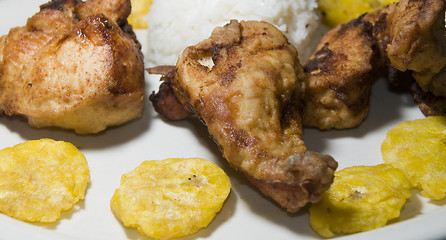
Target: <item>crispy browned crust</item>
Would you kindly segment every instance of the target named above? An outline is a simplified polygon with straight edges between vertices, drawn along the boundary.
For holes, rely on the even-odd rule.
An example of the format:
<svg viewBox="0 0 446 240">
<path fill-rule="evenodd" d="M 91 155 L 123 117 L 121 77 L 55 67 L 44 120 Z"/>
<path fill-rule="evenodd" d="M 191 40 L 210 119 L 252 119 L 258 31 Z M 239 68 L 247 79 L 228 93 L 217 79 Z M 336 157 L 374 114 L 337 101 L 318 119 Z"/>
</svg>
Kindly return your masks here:
<svg viewBox="0 0 446 240">
<path fill-rule="evenodd" d="M 390 41 L 387 48 L 387 51 L 390 62 L 400 71 L 405 71 L 411 74 L 416 82 L 413 88 L 414 99 L 418 102 L 420 108 L 424 115 L 428 116 L 433 115 L 446 115 L 446 78 L 446 42 L 445 17 L 446 5 L 444 0 L 401 0 L 396 5 L 391 19 L 389 37 Z"/>
<path fill-rule="evenodd" d="M 36 127 L 55 126 L 74 130 L 81 134 L 97 133 L 109 126 L 118 125 L 140 116 L 144 103 L 144 65 L 141 47 L 134 34 L 127 26 L 126 21 L 120 20 L 127 18 L 130 7 L 130 0 L 110 1 L 92 0 L 88 1 L 66 0 L 56 0 L 43 5 L 40 11 L 28 19 L 26 26 L 12 28 L 8 35 L 2 36 L 0 43 L 0 110 L 8 115 L 21 115 L 27 118 L 30 125 Z M 94 10 L 87 11 L 91 5 L 97 6 Z M 121 9 L 115 13 L 116 7 Z M 115 21 L 121 22 L 119 26 Z"/>
<path fill-rule="evenodd" d="M 411 70 L 417 72 L 423 72 L 428 71 L 437 73 L 442 69 L 446 62 L 446 55 L 444 54 L 446 46 L 446 38 L 444 35 L 444 27 L 445 3 L 441 0 L 402 0 L 396 4 L 395 10 L 391 19 L 390 33 L 390 43 L 387 48 L 388 55 L 392 63 L 401 71 Z"/>
<path fill-rule="evenodd" d="M 436 96 L 432 93 L 423 91 L 418 85 L 419 84 L 414 83 L 412 87 L 412 90 L 413 96 L 416 102 L 418 102 L 419 107 L 422 113 L 426 116 L 446 116 L 446 97 Z"/>
<path fill-rule="evenodd" d="M 305 75 L 299 61 L 295 48 L 289 44 L 285 36 L 272 25 L 262 22 L 233 20 L 222 28 L 216 28 L 211 37 L 196 45 L 186 48 L 178 60 L 175 71 L 168 73 L 174 76 L 162 78 L 167 82 L 165 91 L 172 89 L 181 105 L 195 113 L 208 127 L 209 132 L 220 147 L 224 156 L 233 167 L 244 174 L 263 194 L 271 198 L 290 212 L 295 212 L 308 203 L 319 200 L 321 193 L 328 189 L 332 182 L 337 163 L 327 155 L 307 152 L 302 139 L 301 111 Z M 156 99 L 155 107 L 161 105 Z M 161 114 L 167 112 L 162 109 Z"/>
<path fill-rule="evenodd" d="M 373 25 L 368 22 L 363 22 L 361 17 L 358 19 L 337 27 L 328 32 L 322 39 L 316 51 L 304 65 L 305 72 L 308 78 L 304 101 L 305 101 L 304 126 L 315 127 L 322 129 L 329 129 L 334 128 L 341 129 L 354 127 L 358 125 L 364 120 L 368 113 L 369 106 L 370 92 L 374 76 L 373 67 L 376 63 L 376 41 L 373 35 Z"/>
<path fill-rule="evenodd" d="M 165 120 L 174 121 L 182 120 L 192 115 L 193 113 L 184 107 L 182 103 L 178 100 L 171 86 L 171 81 L 174 76 L 175 72 L 175 66 L 157 66 L 146 70 L 151 74 L 162 74 L 161 80 L 162 82 L 157 92 L 153 92 L 149 97 L 150 102 L 151 101 L 155 111 L 161 115 Z"/>
<path fill-rule="evenodd" d="M 446 34 L 444 22 L 446 7 L 444 0 L 403 0 L 372 12 L 368 13 L 346 24 L 338 26 L 327 33 L 322 39 L 316 51 L 305 65 L 305 71 L 308 76 L 308 81 L 305 100 L 306 104 L 304 119 L 304 126 L 316 127 L 322 129 L 354 127 L 360 124 L 367 115 L 370 95 L 370 90 L 373 79 L 379 76 L 387 77 L 393 89 L 409 90 L 415 80 L 418 89 L 414 94 L 415 99 L 419 104 L 420 108 L 425 115 L 444 115 L 446 91 L 446 53 Z"/>
<path fill-rule="evenodd" d="M 297 212 L 308 203 L 310 202 L 314 203 L 320 200 L 324 192 L 329 188 L 333 181 L 333 175 L 337 168 L 338 164 L 331 156 L 322 154 L 316 152 L 306 151 L 290 156 L 289 159 L 292 171 L 296 171 L 300 179 L 293 184 L 281 182 L 273 182 L 254 178 L 248 174 L 245 174 L 250 182 L 254 185 L 265 195 L 273 199 L 289 212 Z"/>
</svg>

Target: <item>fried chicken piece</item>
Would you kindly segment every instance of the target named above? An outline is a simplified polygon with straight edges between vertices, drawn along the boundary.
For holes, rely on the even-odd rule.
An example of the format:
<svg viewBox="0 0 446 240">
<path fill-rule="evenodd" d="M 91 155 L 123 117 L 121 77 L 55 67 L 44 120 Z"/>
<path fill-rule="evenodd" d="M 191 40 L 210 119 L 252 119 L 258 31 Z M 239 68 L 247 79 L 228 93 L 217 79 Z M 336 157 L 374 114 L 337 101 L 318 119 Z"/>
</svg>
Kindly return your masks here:
<svg viewBox="0 0 446 240">
<path fill-rule="evenodd" d="M 232 20 L 228 25 L 215 28 L 210 38 L 185 49 L 179 58 L 175 69 L 168 79 L 164 79 L 181 104 L 199 117 L 207 127 L 209 132 L 221 148 L 223 155 L 234 168 L 240 171 L 265 195 L 270 197 L 290 212 L 295 212 L 308 203 L 318 201 L 324 191 L 328 189 L 332 182 L 337 163 L 332 157 L 307 150 L 302 139 L 301 110 L 305 76 L 299 61 L 296 49 L 289 43 L 284 35 L 272 25 L 264 22 Z"/>
<path fill-rule="evenodd" d="M 387 51 L 387 47 L 390 42 L 390 35 L 391 19 L 395 10 L 396 4 L 390 4 L 382 8 L 365 14 L 361 17 L 361 21 L 368 22 L 373 25 L 373 32 L 372 34 L 375 39 L 376 47 L 375 46 L 376 60 L 375 65 L 373 66 L 376 76 L 380 76 L 385 77 L 388 79 L 392 86 L 400 88 L 408 86 L 411 79 L 407 77 L 408 75 L 403 72 L 398 70 L 390 61 L 388 57 Z"/>
<path fill-rule="evenodd" d="M 421 89 L 418 85 L 419 84 L 414 84 L 411 89 L 415 100 L 418 104 L 421 111 L 425 116 L 446 116 L 446 97 L 435 96 L 435 95 L 430 92 L 426 92 Z M 445 77 L 446 71 L 443 70 L 443 71 L 436 75 L 434 76 L 437 77 Z"/>
<path fill-rule="evenodd" d="M 83 2 L 79 0 L 56 0 L 42 5 L 40 11 L 28 19 L 26 26 L 12 28 L 9 33 L 0 38 L 0 111 L 8 115 L 21 115 L 26 117 L 31 126 L 36 127 L 55 126 L 74 130 L 81 134 L 91 134 L 104 130 L 107 126 L 118 125 L 140 116 L 143 107 L 144 89 L 144 68 L 141 47 L 126 19 L 130 11 L 130 1 L 122 0 L 105 1 L 93 0 Z M 97 6 L 92 10 L 89 6 Z M 114 9 L 121 9 L 117 13 Z"/>
<path fill-rule="evenodd" d="M 305 100 L 304 126 L 315 127 L 320 129 L 343 128 L 350 128 L 359 125 L 365 118 L 368 112 L 371 87 L 374 79 L 380 73 L 389 79 L 392 86 L 399 88 L 409 89 L 415 78 L 417 86 L 412 87 L 415 100 L 419 103 L 421 111 L 426 115 L 444 115 L 446 111 L 446 82 L 445 73 L 446 57 L 445 52 L 446 44 L 445 23 L 445 2 L 441 0 L 401 0 L 401 1 L 364 15 L 346 24 L 338 26 L 330 31 L 322 38 L 317 50 L 303 66 L 308 77 L 308 81 Z"/>
<path fill-rule="evenodd" d="M 444 66 L 446 62 L 445 50 L 446 46 L 446 40 L 444 28 L 445 4 L 443 0 L 401 0 L 395 7 L 394 15 L 391 20 L 390 37 L 391 41 L 387 48 L 388 55 L 391 61 L 399 70 L 403 71 L 410 70 L 419 73 L 425 73 L 429 72 L 435 74 L 439 72 Z"/>
<path fill-rule="evenodd" d="M 414 96 L 419 104 L 420 108 L 425 115 L 444 115 L 446 112 L 446 80 L 445 76 L 446 68 L 446 41 L 445 18 L 446 5 L 444 0 L 401 0 L 396 6 L 391 22 L 390 37 L 390 41 L 387 50 L 390 62 L 400 71 L 407 71 L 411 73 L 416 82 Z"/>
<path fill-rule="evenodd" d="M 173 79 L 175 71 L 175 66 L 157 66 L 146 70 L 151 74 L 156 74 L 163 75 L 160 80 L 162 83 L 160 84 L 158 92 L 154 92 L 149 96 L 149 100 L 151 101 L 155 111 L 159 113 L 165 120 L 172 121 L 176 121 L 185 119 L 193 114 L 192 112 L 185 108 L 182 104 L 177 98 L 171 86 L 171 79 Z"/>
<path fill-rule="evenodd" d="M 303 121 L 304 126 L 312 127 L 316 127 L 320 129 L 329 129 L 334 128 L 339 129 L 355 127 L 361 123 L 368 114 L 371 88 L 373 81 L 373 67 L 376 63 L 376 42 L 373 36 L 373 26 L 368 22 L 364 22 L 361 17 L 346 24 L 340 25 L 333 29 L 323 36 L 315 52 L 304 65 L 305 72 L 308 77 L 304 100 L 305 102 L 305 109 Z"/>
<path fill-rule="evenodd" d="M 395 4 L 391 4 L 382 8 L 363 15 L 345 24 L 336 27 L 327 32 L 320 42 L 315 52 L 305 64 L 304 68 L 308 77 L 308 81 L 305 100 L 306 104 L 304 115 L 304 126 L 315 127 L 325 130 L 334 128 L 339 129 L 350 128 L 358 126 L 368 116 L 371 88 L 375 78 L 379 76 L 387 77 L 394 86 L 400 87 L 408 85 L 411 80 L 404 72 L 398 70 L 390 61 L 387 55 L 387 46 L 391 41 L 390 37 L 391 19 L 395 10 Z"/>
</svg>

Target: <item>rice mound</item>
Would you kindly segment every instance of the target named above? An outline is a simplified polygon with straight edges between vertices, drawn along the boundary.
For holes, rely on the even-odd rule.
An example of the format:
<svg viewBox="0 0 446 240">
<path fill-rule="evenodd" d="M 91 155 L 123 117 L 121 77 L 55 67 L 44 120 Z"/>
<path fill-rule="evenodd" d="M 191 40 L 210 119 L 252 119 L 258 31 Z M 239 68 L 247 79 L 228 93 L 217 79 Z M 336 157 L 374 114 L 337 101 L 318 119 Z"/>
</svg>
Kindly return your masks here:
<svg viewBox="0 0 446 240">
<path fill-rule="evenodd" d="M 158 65 L 175 65 L 178 57 L 186 46 L 194 45 L 210 36 L 213 29 L 218 26 L 225 26 L 231 19 L 244 20 L 259 20 L 268 22 L 274 25 L 286 35 L 288 39 L 298 50 L 300 60 L 305 61 L 312 53 L 322 34 L 325 30 L 321 22 L 321 16 L 317 9 L 318 5 L 317 0 L 154 0 L 149 13 L 146 17 L 149 23 L 147 41 L 147 50 L 145 56 L 146 64 L 150 67 Z"/>
</svg>

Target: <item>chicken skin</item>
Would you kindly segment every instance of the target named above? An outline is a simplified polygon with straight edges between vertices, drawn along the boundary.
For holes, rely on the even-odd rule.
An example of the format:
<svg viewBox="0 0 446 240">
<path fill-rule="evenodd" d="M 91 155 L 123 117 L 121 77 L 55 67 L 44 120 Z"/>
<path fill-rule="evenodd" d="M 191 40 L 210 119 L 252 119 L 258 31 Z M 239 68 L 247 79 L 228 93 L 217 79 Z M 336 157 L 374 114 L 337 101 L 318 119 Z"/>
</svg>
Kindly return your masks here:
<svg viewBox="0 0 446 240">
<path fill-rule="evenodd" d="M 215 28 L 210 38 L 185 49 L 172 72 L 164 77 L 165 82 L 169 84 L 179 102 L 191 112 L 195 113 L 205 124 L 231 166 L 243 173 L 262 193 L 274 200 L 290 212 L 296 212 L 309 202 L 318 201 L 324 191 L 328 189 L 332 181 L 337 162 L 329 156 L 307 150 L 302 139 L 302 131 L 301 118 L 305 76 L 295 48 L 289 43 L 284 35 L 272 25 L 264 22 L 232 20 L 228 25 Z"/>
<path fill-rule="evenodd" d="M 370 23 L 361 21 L 361 17 L 349 23 L 338 26 L 331 30 L 323 36 L 315 52 L 306 63 L 304 67 L 306 73 L 308 77 L 304 100 L 305 104 L 305 108 L 303 124 L 308 127 L 316 127 L 320 129 L 329 129 L 334 128 L 338 129 L 349 128 L 359 125 L 366 117 L 368 113 L 371 89 L 373 78 L 373 71 L 376 60 L 376 42 L 372 35 L 373 33 L 373 27 Z"/>
<path fill-rule="evenodd" d="M 388 56 L 391 63 L 399 70 L 405 72 L 410 72 L 415 80 L 413 89 L 415 99 L 419 104 L 421 111 L 426 115 L 446 115 L 446 40 L 445 17 L 446 5 L 444 0 L 401 0 L 396 6 L 391 22 L 390 35 L 390 42 L 387 48 Z"/>
<path fill-rule="evenodd" d="M 409 85 L 413 84 L 412 88 L 415 100 L 419 103 L 421 111 L 426 115 L 446 115 L 446 61 L 445 2 L 441 0 L 402 0 L 397 3 L 389 5 L 373 12 L 367 13 L 348 23 L 340 25 L 329 31 L 321 40 L 315 52 L 304 65 L 308 80 L 305 96 L 304 126 L 322 129 L 339 129 L 357 127 L 367 116 L 369 107 L 370 91 L 375 78 L 379 76 L 387 77 L 394 88 L 404 88 Z"/>
<path fill-rule="evenodd" d="M 412 76 L 418 81 L 416 75 L 427 71 L 399 67 L 401 63 L 410 65 L 408 60 L 402 60 L 400 64 L 395 59 L 405 59 L 404 50 L 399 53 L 395 50 L 418 44 L 417 38 L 408 38 L 409 42 L 399 48 L 392 45 L 398 42 L 396 34 L 413 30 L 397 21 L 405 21 L 403 15 L 418 16 L 417 24 L 421 24 L 427 34 L 434 33 L 422 40 L 422 48 L 407 54 L 414 57 L 413 63 L 426 61 L 428 72 L 435 72 L 434 76 L 427 80 L 441 83 L 445 74 L 442 61 L 444 44 L 441 39 L 445 37 L 444 30 L 444 14 L 434 14 L 445 2 L 441 0 L 424 1 L 412 0 L 401 0 L 400 3 L 389 5 L 377 11 L 366 14 L 346 24 L 341 25 L 329 31 L 322 39 L 315 52 L 301 69 L 297 54 L 280 32 L 266 23 L 233 21 L 223 28 L 216 28 L 210 38 L 194 46 L 186 48 L 178 60 L 176 67 L 158 67 L 149 69 L 150 73 L 164 74 L 159 93 L 149 96 L 156 110 L 168 120 L 181 120 L 194 113 L 207 125 L 209 132 L 221 147 L 224 156 L 232 166 L 245 174 L 251 182 L 259 188 L 261 192 L 270 197 L 291 212 L 296 211 L 307 203 L 318 200 L 321 193 L 329 187 L 337 164 L 331 157 L 306 150 L 301 138 L 302 125 L 322 129 L 339 129 L 356 127 L 368 116 L 371 86 L 377 76 L 387 76 L 393 85 L 401 86 L 413 80 Z M 446 102 L 429 95 L 414 95 L 417 100 L 444 109 Z M 429 12 L 428 16 L 436 16 L 433 21 L 421 18 L 425 12 Z M 427 59 L 434 48 L 438 50 L 434 59 Z M 439 66 L 432 69 L 428 60 Z M 433 89 L 429 89 L 429 94 L 439 94 Z M 441 26 L 429 23 L 443 22 Z"/>
<path fill-rule="evenodd" d="M 7 115 L 20 115 L 26 117 L 30 125 L 34 127 L 55 126 L 74 130 L 80 134 L 90 134 L 100 132 L 109 126 L 118 125 L 140 116 L 143 107 L 144 91 L 144 67 L 141 47 L 126 19 L 130 12 L 130 1 L 122 0 L 110 0 L 106 1 L 92 0 L 84 2 L 79 0 L 56 0 L 42 5 L 38 13 L 28 19 L 26 26 L 12 28 L 9 33 L 0 38 L 0 111 Z"/>
</svg>

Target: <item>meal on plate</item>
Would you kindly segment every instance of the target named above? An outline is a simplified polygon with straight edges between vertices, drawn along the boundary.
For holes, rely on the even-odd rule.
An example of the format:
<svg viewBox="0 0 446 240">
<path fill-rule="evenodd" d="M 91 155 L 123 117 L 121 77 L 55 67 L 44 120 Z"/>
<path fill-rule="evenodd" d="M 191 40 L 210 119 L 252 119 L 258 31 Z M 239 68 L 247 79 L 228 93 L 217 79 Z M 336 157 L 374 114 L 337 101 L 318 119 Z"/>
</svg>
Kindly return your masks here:
<svg viewBox="0 0 446 240">
<path fill-rule="evenodd" d="M 324 193 L 322 199 L 317 203 L 311 205 L 309 209 L 311 226 L 317 233 L 326 238 L 330 238 L 338 234 L 346 234 L 360 232 L 378 228 L 386 225 L 388 221 L 399 217 L 401 210 L 407 199 L 411 196 L 410 189 L 410 185 L 404 173 L 399 169 L 387 164 L 382 164 L 374 166 L 357 166 L 349 167 L 335 173 L 334 181 L 329 190 Z"/>
<path fill-rule="evenodd" d="M 195 233 L 209 224 L 222 207 L 230 192 L 231 184 L 229 178 L 222 169 L 210 161 L 200 158 L 171 158 L 163 160 L 146 161 L 130 172 L 122 176 L 120 186 L 115 192 L 111 200 L 111 208 L 116 217 L 126 226 L 136 228 L 143 234 L 156 239 L 169 239 L 183 237 Z"/>
<path fill-rule="evenodd" d="M 29 18 L 25 26 L 12 28 L 9 33 L 0 38 L 0 112 L 10 116 L 15 115 L 25 116 L 32 127 L 55 126 L 74 130 L 81 134 L 97 133 L 109 126 L 118 125 L 139 117 L 144 106 L 144 66 L 141 46 L 126 19 L 130 12 L 130 0 L 91 0 L 87 1 L 73 0 L 58 0 L 41 5 L 39 12 Z"/>
<path fill-rule="evenodd" d="M 203 122 L 229 164 L 242 174 L 261 192 L 289 212 L 296 212 L 309 204 L 311 227 L 324 238 L 378 228 L 397 218 L 413 187 L 421 190 L 422 195 L 435 200 L 444 198 L 446 190 L 444 153 L 445 117 L 432 117 L 402 124 L 390 130 L 381 148 L 385 165 L 349 167 L 337 172 L 338 162 L 329 155 L 308 150 L 302 138 L 303 127 L 312 127 L 324 130 L 358 127 L 368 115 L 372 85 L 377 77 L 386 77 L 393 87 L 411 91 L 423 115 L 446 115 L 446 61 L 445 0 L 400 0 L 356 1 L 353 10 L 344 17 L 346 0 L 289 0 L 277 1 L 255 0 L 198 0 L 180 1 L 158 0 L 54 0 L 40 6 L 40 11 L 28 19 L 26 26 L 13 28 L 0 38 L 0 114 L 24 116 L 32 127 L 54 126 L 73 130 L 80 134 L 93 134 L 139 117 L 144 107 L 144 59 L 150 74 L 162 74 L 159 91 L 149 96 L 155 110 L 167 120 L 182 120 L 194 114 Z M 124 176 L 110 201 L 110 208 L 118 220 L 152 238 L 167 239 L 188 236 L 207 226 L 221 209 L 230 192 L 231 184 L 227 175 L 215 163 L 199 158 L 146 161 Z M 45 139 L 26 142 L 0 151 L 0 212 L 18 219 L 31 222 L 53 222 L 85 196 L 90 175 L 86 159 L 72 144 Z M 147 52 L 144 58 L 133 27 L 148 29 Z M 328 30 L 322 25 L 322 18 L 333 28 Z"/>
<path fill-rule="evenodd" d="M 307 150 L 302 139 L 302 101 L 305 77 L 296 49 L 287 40 L 286 36 L 274 26 L 265 22 L 232 20 L 229 24 L 215 29 L 210 38 L 185 49 L 179 58 L 176 66 L 171 73 L 166 73 L 164 83 L 169 85 L 182 105 L 195 114 L 205 123 L 209 132 L 221 148 L 223 155 L 233 167 L 240 171 L 265 195 L 273 199 L 290 212 L 295 212 L 310 202 L 317 202 L 323 193 L 330 186 L 337 163 L 331 156 Z M 150 97 L 156 102 L 157 95 Z M 169 112 L 171 108 L 164 110 Z"/>
<path fill-rule="evenodd" d="M 80 200 L 84 199 L 85 194 L 90 178 L 90 174 L 88 164 L 83 154 L 74 146 L 70 143 L 48 139 L 41 139 L 39 140 L 32 140 L 10 147 L 0 150 L 0 212 L 23 221 L 48 223 L 57 221 L 61 216 L 61 212 L 69 210 Z"/>
<path fill-rule="evenodd" d="M 397 126 L 388 131 L 387 135 L 381 147 L 382 155 L 385 162 L 404 171 L 412 187 L 420 190 L 422 196 L 435 200 L 441 200 L 445 198 L 446 188 L 446 116 L 431 116 L 426 118 L 403 122 Z"/>
</svg>

